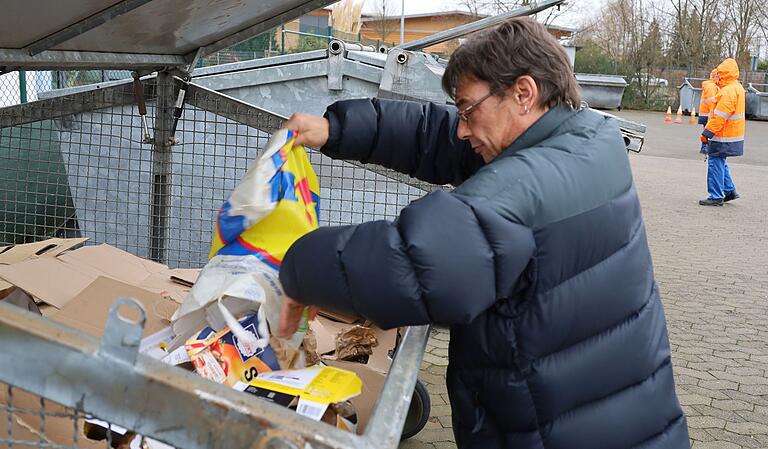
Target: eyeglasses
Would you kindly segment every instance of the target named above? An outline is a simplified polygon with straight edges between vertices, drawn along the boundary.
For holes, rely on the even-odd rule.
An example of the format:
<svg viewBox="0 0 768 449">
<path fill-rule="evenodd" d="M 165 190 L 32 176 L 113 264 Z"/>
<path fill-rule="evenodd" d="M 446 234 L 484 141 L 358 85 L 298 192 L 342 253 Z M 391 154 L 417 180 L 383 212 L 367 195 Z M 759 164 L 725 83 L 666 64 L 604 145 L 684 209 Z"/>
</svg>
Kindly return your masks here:
<svg viewBox="0 0 768 449">
<path fill-rule="evenodd" d="M 469 123 L 469 118 L 472 112 L 474 112 L 475 108 L 488 98 L 494 94 L 493 90 L 478 100 L 463 109 L 458 111 L 459 118 L 465 122 Z"/>
</svg>

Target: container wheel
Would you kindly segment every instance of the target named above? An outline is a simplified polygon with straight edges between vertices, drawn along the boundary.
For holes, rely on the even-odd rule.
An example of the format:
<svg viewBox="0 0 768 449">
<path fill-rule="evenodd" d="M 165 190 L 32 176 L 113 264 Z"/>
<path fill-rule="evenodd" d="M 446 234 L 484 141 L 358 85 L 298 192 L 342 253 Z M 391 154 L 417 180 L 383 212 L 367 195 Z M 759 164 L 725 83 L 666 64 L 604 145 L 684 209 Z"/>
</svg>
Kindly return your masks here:
<svg viewBox="0 0 768 449">
<path fill-rule="evenodd" d="M 429 419 L 431 407 L 431 400 L 427 389 L 421 381 L 417 380 L 401 436 L 401 441 L 412 437 L 421 431 L 424 427 Z"/>
</svg>

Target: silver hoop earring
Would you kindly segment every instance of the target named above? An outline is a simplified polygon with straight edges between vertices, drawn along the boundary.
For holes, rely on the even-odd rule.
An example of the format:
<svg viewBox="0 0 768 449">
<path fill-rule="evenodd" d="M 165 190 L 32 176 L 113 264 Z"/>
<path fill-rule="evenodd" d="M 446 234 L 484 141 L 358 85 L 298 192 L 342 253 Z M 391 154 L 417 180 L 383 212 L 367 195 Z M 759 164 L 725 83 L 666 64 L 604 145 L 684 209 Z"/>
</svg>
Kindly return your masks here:
<svg viewBox="0 0 768 449">
<path fill-rule="evenodd" d="M 529 112 L 529 107 L 528 105 L 524 105 L 524 114 L 526 114 L 526 116 Z"/>
</svg>

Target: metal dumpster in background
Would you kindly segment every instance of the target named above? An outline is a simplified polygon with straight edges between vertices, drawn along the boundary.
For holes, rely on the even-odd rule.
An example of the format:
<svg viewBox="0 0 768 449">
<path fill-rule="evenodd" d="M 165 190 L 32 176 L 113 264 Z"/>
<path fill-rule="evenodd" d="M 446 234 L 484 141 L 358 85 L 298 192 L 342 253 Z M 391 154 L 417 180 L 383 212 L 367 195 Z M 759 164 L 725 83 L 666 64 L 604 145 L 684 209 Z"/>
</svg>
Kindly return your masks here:
<svg viewBox="0 0 768 449">
<path fill-rule="evenodd" d="M 768 84 L 763 84 L 749 83 L 746 90 L 746 116 L 748 119 L 759 120 L 768 120 Z"/>
<path fill-rule="evenodd" d="M 683 83 L 678 87 L 679 91 L 679 99 L 683 114 L 690 115 L 693 109 L 694 108 L 699 109 L 702 91 L 701 84 L 705 79 L 703 78 L 684 78 Z"/>
<path fill-rule="evenodd" d="M 575 76 L 582 92 L 582 100 L 586 102 L 590 107 L 600 109 L 621 109 L 621 103 L 624 91 L 627 85 L 626 81 L 622 76 L 616 75 L 588 74 L 576 73 Z"/>
</svg>

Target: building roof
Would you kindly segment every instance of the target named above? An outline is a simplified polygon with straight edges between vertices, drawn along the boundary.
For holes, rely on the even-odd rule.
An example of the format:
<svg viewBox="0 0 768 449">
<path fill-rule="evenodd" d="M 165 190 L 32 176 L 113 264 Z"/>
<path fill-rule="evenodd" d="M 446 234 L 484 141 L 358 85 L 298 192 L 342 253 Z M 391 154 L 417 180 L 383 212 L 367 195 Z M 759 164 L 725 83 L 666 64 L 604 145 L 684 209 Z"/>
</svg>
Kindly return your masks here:
<svg viewBox="0 0 768 449">
<path fill-rule="evenodd" d="M 475 17 L 478 19 L 489 17 L 488 15 L 482 14 L 475 15 L 467 11 L 459 10 L 452 10 L 448 11 L 443 11 L 424 13 L 419 14 L 405 15 L 404 19 L 422 18 L 454 15 L 458 15 L 470 17 Z M 364 15 L 361 19 L 361 23 L 371 22 L 375 22 L 383 20 L 400 20 L 401 16 L 397 15 L 381 17 L 376 17 L 372 15 Z M 546 24 L 545 27 L 550 30 L 563 32 L 566 33 L 575 33 L 579 30 L 574 27 L 550 24 Z"/>
<path fill-rule="evenodd" d="M 550 24 L 545 24 L 544 26 L 548 29 L 552 30 L 565 32 L 572 33 L 576 33 L 579 29 L 574 27 L 565 26 Z"/>
<path fill-rule="evenodd" d="M 482 14 L 475 15 L 467 11 L 457 10 L 452 10 L 450 11 L 443 11 L 406 15 L 405 14 L 404 19 L 421 18 L 454 15 L 460 15 L 469 17 L 484 18 L 489 16 Z M 368 14 L 368 17 L 362 17 L 361 22 L 365 22 L 385 20 L 398 20 L 402 17 L 399 15 L 395 15 L 382 17 L 378 17 Z"/>
</svg>

